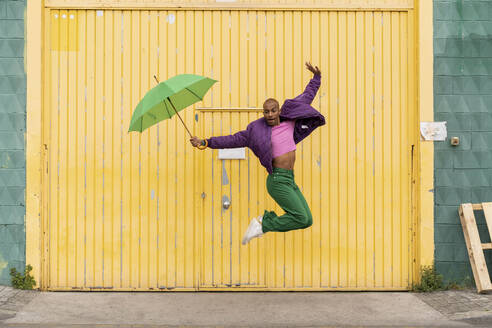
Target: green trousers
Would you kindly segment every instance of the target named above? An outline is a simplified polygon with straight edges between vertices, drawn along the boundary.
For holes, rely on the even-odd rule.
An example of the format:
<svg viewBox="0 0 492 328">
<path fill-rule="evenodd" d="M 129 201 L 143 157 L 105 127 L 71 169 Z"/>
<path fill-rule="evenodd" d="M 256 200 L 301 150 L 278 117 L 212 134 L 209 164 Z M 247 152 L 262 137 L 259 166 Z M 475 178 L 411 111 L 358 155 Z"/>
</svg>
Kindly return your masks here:
<svg viewBox="0 0 492 328">
<path fill-rule="evenodd" d="M 268 192 L 271 196 L 286 213 L 279 217 L 274 211 L 264 211 L 262 222 L 263 232 L 274 231 L 284 232 L 292 230 L 308 228 L 312 225 L 312 214 L 306 201 L 294 180 L 294 175 L 293 171 L 279 168 L 274 168 L 273 173 L 268 175 L 266 183 Z"/>
</svg>

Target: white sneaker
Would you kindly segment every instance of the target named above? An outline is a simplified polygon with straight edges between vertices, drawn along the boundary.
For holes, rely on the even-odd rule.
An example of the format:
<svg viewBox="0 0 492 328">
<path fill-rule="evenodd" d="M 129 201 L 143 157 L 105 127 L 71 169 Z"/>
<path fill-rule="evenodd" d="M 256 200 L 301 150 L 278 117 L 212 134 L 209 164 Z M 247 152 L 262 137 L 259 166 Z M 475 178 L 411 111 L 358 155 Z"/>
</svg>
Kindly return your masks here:
<svg viewBox="0 0 492 328">
<path fill-rule="evenodd" d="M 257 217 L 259 218 L 253 218 L 250 223 L 244 235 L 242 240 L 242 244 L 245 245 L 252 239 L 263 235 L 262 224 L 260 223 L 262 220 L 262 216 Z"/>
</svg>

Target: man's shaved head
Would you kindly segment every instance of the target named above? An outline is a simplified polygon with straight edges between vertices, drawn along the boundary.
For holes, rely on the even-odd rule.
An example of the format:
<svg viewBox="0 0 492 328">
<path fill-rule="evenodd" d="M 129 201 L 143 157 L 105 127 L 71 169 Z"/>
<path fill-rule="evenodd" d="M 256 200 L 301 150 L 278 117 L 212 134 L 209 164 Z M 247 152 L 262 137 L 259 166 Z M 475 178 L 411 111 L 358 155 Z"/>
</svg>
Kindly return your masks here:
<svg viewBox="0 0 492 328">
<path fill-rule="evenodd" d="M 263 105 L 263 108 L 270 108 L 274 107 L 278 109 L 279 109 L 279 104 L 277 100 L 273 98 L 269 98 L 267 99 L 266 99 Z"/>
<path fill-rule="evenodd" d="M 280 111 L 279 104 L 277 100 L 273 98 L 269 98 L 264 102 L 263 107 L 263 113 L 266 120 L 267 124 L 272 126 L 277 125 L 280 123 L 280 117 L 279 119 Z"/>
</svg>

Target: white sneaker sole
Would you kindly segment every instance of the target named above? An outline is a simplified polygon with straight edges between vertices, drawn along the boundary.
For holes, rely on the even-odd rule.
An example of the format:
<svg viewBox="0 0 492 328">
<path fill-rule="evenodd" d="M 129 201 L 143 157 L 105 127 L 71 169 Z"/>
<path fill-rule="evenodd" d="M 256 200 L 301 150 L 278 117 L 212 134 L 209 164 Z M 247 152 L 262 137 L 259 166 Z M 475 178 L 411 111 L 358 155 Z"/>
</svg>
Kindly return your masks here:
<svg viewBox="0 0 492 328">
<path fill-rule="evenodd" d="M 254 237 L 250 237 L 252 229 L 254 229 L 254 227 L 255 223 L 259 223 L 255 220 L 257 219 L 255 218 L 253 219 L 252 219 L 243 237 L 242 242 L 243 245 L 245 245 Z"/>
</svg>

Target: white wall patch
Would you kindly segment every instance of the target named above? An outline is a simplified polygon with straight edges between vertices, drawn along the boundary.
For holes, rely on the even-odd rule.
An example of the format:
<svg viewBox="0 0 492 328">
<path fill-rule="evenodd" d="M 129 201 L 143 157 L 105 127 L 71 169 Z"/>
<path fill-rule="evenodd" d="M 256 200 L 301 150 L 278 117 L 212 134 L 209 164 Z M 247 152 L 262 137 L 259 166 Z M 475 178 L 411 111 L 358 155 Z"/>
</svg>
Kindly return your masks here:
<svg viewBox="0 0 492 328">
<path fill-rule="evenodd" d="M 245 159 L 245 148 L 233 148 L 229 149 L 219 149 L 218 158 L 221 159 Z"/>
<path fill-rule="evenodd" d="M 420 125 L 420 130 L 423 140 L 436 141 L 442 141 L 446 140 L 447 136 L 446 122 L 442 122 L 421 122 Z"/>
</svg>

